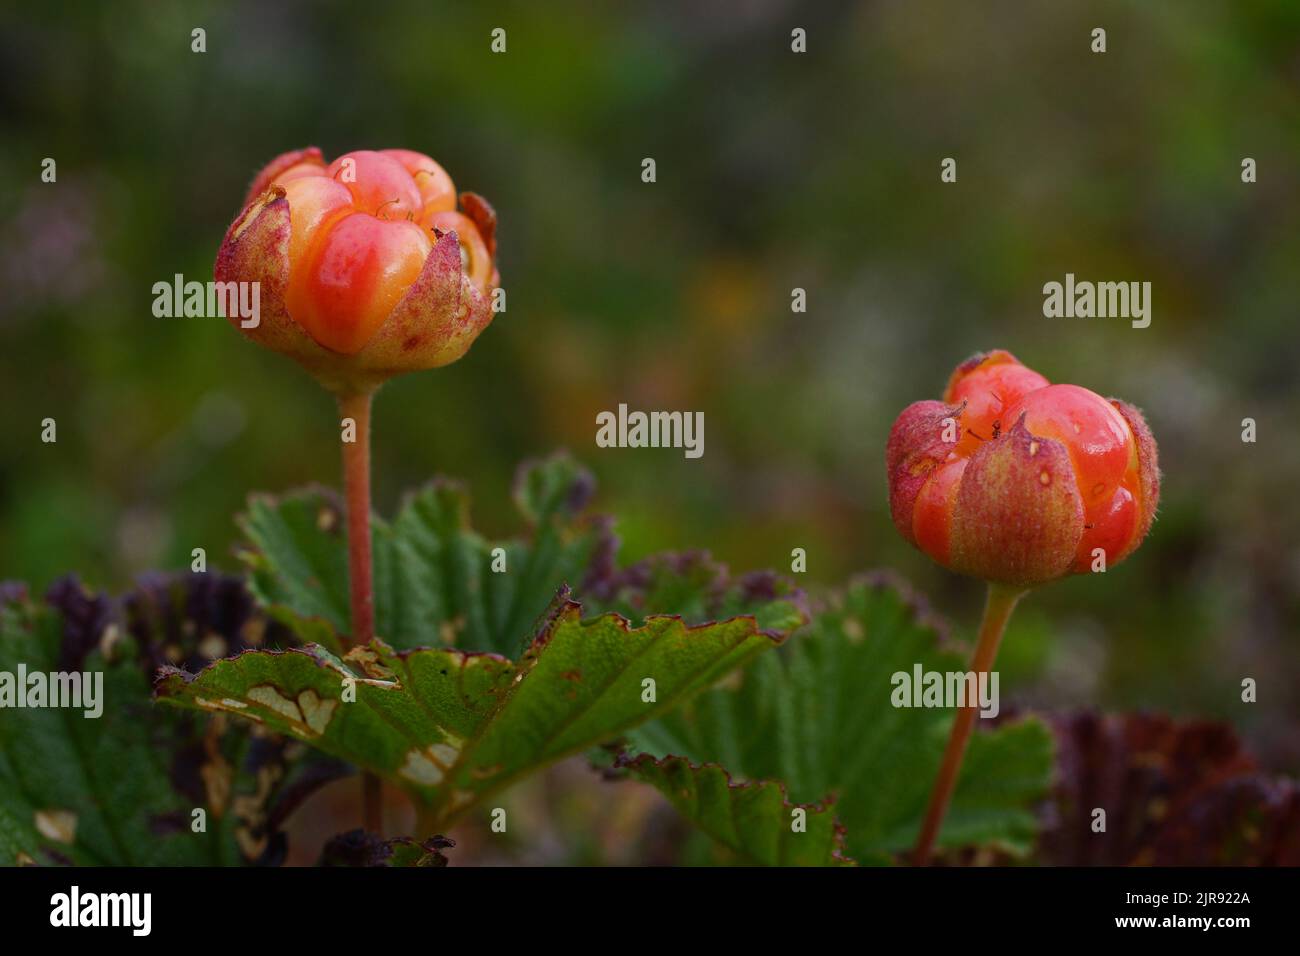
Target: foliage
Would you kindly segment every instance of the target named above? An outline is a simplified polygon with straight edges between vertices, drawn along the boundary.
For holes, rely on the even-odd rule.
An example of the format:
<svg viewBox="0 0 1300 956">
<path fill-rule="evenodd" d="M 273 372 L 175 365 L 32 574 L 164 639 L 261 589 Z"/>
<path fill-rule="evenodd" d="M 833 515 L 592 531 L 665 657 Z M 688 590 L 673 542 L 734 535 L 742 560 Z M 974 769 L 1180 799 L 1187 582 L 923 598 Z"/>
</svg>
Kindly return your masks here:
<svg viewBox="0 0 1300 956">
<path fill-rule="evenodd" d="M 83 710 L 49 707 L 8 709 L 0 723 L 0 859 L 9 864 L 26 862 L 137 865 L 227 865 L 244 862 L 278 864 L 287 849 L 280 825 L 296 805 L 318 786 L 349 771 L 344 766 L 310 757 L 300 746 L 277 735 L 231 728 L 225 719 L 208 721 L 154 707 L 149 700 L 150 681 L 160 659 L 190 660 L 282 636 L 256 612 L 239 579 L 213 575 L 155 576 L 117 602 L 87 591 L 71 577 L 55 583 L 44 602 L 32 601 L 21 587 L 6 586 L 0 613 L 0 672 L 76 672 L 85 679 L 102 673 L 98 718 L 84 717 Z M 193 827 L 196 808 L 205 814 L 201 832 Z"/>
<path fill-rule="evenodd" d="M 735 680 L 726 682 L 674 713 L 629 735 L 640 755 L 625 755 L 620 761 L 633 775 L 658 787 L 682 812 L 750 862 L 837 862 L 841 855 L 878 863 L 909 847 L 918 830 L 951 723 L 952 710 L 893 706 L 891 676 L 919 665 L 926 671 L 963 671 L 965 656 L 944 644 L 924 605 L 885 577 L 856 580 L 815 614 L 811 628 L 791 641 L 781 654 L 761 657 Z M 940 838 L 941 847 L 988 845 L 1023 856 L 1035 835 L 1034 802 L 1046 792 L 1051 765 L 1051 742 L 1046 726 L 1032 718 L 974 736 Z M 803 801 L 807 833 L 790 837 L 795 801 Z"/>
<path fill-rule="evenodd" d="M 725 859 L 776 866 L 893 863 L 914 838 L 951 720 L 951 710 L 891 706 L 892 680 L 898 672 L 963 670 L 967 666 L 919 597 L 886 576 L 863 577 L 813 600 L 771 571 L 734 576 L 703 552 L 662 554 L 620 567 L 611 520 L 585 513 L 593 480 L 569 458 L 558 456 L 520 469 L 514 499 L 525 530 L 498 541 L 473 530 L 463 487 L 439 480 L 409 498 L 395 519 L 375 522 L 379 639 L 346 652 L 345 542 L 336 501 L 322 489 L 254 499 L 245 517 L 247 582 L 220 574 L 150 575 L 117 600 L 63 578 L 40 603 L 14 584 L 0 592 L 0 670 L 103 672 L 105 706 L 98 720 L 51 708 L 14 709 L 0 723 L 0 852 L 10 863 L 277 864 L 286 856 L 285 820 L 319 787 L 361 767 L 409 792 L 420 810 L 417 834 L 393 840 L 358 831 L 331 838 L 318 855 L 321 865 L 442 866 L 453 843 L 439 834 L 469 820 L 506 787 L 568 755 L 586 752 L 616 775 L 649 784 L 720 847 Z M 1292 785 L 1255 775 L 1241 753 L 1206 729 L 1176 733 L 1158 722 L 1054 720 L 1060 757 L 1047 828 L 1039 839 L 1038 810 L 1049 796 L 1053 743 L 1046 724 L 1034 717 L 1013 717 L 975 733 L 939 843 L 949 860 L 1023 859 L 1035 846 L 1042 860 L 1080 860 L 1079 815 L 1099 791 L 1128 823 L 1108 843 L 1107 862 L 1198 861 L 1197 827 L 1210 827 L 1213 860 L 1287 860 L 1295 845 Z M 1146 799 L 1165 800 L 1172 812 L 1156 827 L 1140 807 Z M 207 816 L 202 833 L 191 827 L 196 809 Z"/>
</svg>

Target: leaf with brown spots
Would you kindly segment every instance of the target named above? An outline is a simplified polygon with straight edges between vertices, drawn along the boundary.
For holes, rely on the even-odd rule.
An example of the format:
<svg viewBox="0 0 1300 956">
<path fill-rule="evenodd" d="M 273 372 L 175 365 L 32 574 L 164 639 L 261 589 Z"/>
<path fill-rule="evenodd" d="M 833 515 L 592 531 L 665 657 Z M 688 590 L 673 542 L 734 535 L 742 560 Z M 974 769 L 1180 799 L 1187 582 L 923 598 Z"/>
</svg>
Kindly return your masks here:
<svg viewBox="0 0 1300 956">
<path fill-rule="evenodd" d="M 13 864 L 21 857 L 45 864 L 185 865 L 275 862 L 283 853 L 283 838 L 269 822 L 268 807 L 293 769 L 300 745 L 263 733 L 227 732 L 228 722 L 160 711 L 151 703 L 149 679 L 159 659 L 204 660 L 199 645 L 237 645 L 248 626 L 265 637 L 265 621 L 253 625 L 252 601 L 237 580 L 216 575 L 154 576 L 120 602 L 89 592 L 70 577 L 54 583 L 44 605 L 12 592 L 0 608 L 0 671 L 15 674 L 21 664 L 29 672 L 73 671 L 102 679 L 102 715 L 88 718 L 84 708 L 7 708 L 0 722 L 0 862 Z M 196 807 L 206 811 L 206 833 L 192 832 L 190 815 Z"/>
<path fill-rule="evenodd" d="M 20 663 L 30 672 L 71 671 L 103 676 L 102 715 L 86 718 L 84 709 L 8 708 L 0 720 L 0 863 L 23 859 L 42 864 L 199 865 L 279 862 L 285 852 L 285 838 L 279 830 L 288 809 L 282 798 L 291 783 L 300 793 L 319 769 L 301 744 L 226 719 L 160 711 L 150 700 L 150 680 L 159 662 L 173 660 L 199 665 L 208 661 L 202 649 L 236 650 L 289 635 L 268 625 L 237 578 L 211 575 L 151 575 L 120 601 L 87 591 L 74 578 L 61 579 L 50 588 L 45 605 L 28 600 L 23 589 L 6 588 L 0 611 L 0 671 L 15 673 Z M 206 812 L 206 832 L 192 832 L 192 811 L 198 807 Z"/>
<path fill-rule="evenodd" d="M 155 691 L 160 700 L 198 710 L 228 714 L 292 736 L 407 788 L 422 806 L 426 833 L 444 829 L 484 798 L 540 767 L 608 740 L 662 714 L 779 641 L 804 619 L 790 604 L 783 619 L 770 612 L 763 628 L 753 615 L 691 626 L 678 617 L 652 617 L 636 628 L 614 613 L 583 621 L 580 606 L 560 594 L 517 664 L 499 656 L 436 648 L 397 651 L 376 640 L 365 652 L 340 659 L 318 645 L 283 653 L 249 652 L 213 664 L 194 675 L 171 667 L 162 672 Z M 654 695 L 646 693 L 646 680 L 653 680 Z"/>
</svg>

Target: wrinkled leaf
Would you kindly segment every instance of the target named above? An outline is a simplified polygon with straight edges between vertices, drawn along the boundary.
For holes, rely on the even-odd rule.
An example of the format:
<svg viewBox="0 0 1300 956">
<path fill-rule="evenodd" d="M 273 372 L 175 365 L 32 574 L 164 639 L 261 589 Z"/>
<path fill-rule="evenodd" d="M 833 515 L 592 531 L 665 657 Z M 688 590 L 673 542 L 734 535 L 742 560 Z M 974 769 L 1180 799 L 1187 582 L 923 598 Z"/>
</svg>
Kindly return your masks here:
<svg viewBox="0 0 1300 956">
<path fill-rule="evenodd" d="M 424 819 L 441 829 L 475 803 L 538 767 L 612 738 L 663 713 L 776 642 L 802 620 L 791 605 L 781 631 L 764 631 L 751 616 L 691 627 L 676 617 L 652 617 L 636 628 L 614 613 L 583 621 L 579 604 L 558 597 L 518 664 L 497 655 L 438 648 L 396 651 L 379 640 L 340 659 L 319 645 L 284 653 L 252 652 L 215 663 L 194 675 L 174 668 L 164 672 L 155 689 L 160 699 L 182 706 L 235 714 L 296 738 L 403 785 L 428 807 Z"/>
<path fill-rule="evenodd" d="M 561 585 L 579 586 L 610 554 L 614 544 L 605 519 L 579 516 L 595 486 L 589 474 L 565 455 L 522 466 L 516 478 L 515 502 L 529 532 L 526 538 L 495 542 L 485 539 L 469 526 L 469 495 L 461 484 L 439 479 L 409 497 L 393 521 L 372 517 L 376 634 L 392 647 L 449 646 L 515 656 L 527 641 L 532 623 Z M 253 548 L 245 553 L 254 593 L 279 619 L 293 626 L 303 640 L 338 650 L 350 629 L 345 517 L 337 494 L 315 487 L 278 498 L 255 496 L 240 523 Z"/>
<path fill-rule="evenodd" d="M 682 809 L 682 793 L 694 790 L 718 795 L 711 801 L 685 802 L 685 812 L 715 838 L 758 863 L 774 859 L 769 845 L 740 842 L 741 831 L 725 829 L 724 792 L 700 779 L 707 770 L 688 770 L 684 764 L 721 764 L 739 782 L 781 782 L 792 800 L 811 804 L 832 797 L 835 802 L 820 815 L 837 818 L 846 828 L 846 855 L 867 863 L 908 848 L 915 840 L 952 719 L 950 710 L 893 707 L 891 675 L 919 664 L 927 671 L 965 671 L 965 655 L 945 647 L 921 605 L 885 580 L 861 580 L 816 615 L 810 628 L 793 638 L 780 654 L 761 657 L 741 674 L 675 712 L 630 734 L 632 747 L 655 757 L 677 757 L 671 778 L 655 761 L 625 759 L 634 775 L 655 785 Z M 1018 853 L 1026 850 L 1036 830 L 1033 804 L 1047 789 L 1052 745 L 1046 727 L 1031 719 L 974 734 L 940 839 L 941 847 L 992 843 Z M 767 823 L 790 827 L 790 807 L 769 799 Z M 818 851 L 821 863 L 835 862 L 831 854 Z"/>
</svg>

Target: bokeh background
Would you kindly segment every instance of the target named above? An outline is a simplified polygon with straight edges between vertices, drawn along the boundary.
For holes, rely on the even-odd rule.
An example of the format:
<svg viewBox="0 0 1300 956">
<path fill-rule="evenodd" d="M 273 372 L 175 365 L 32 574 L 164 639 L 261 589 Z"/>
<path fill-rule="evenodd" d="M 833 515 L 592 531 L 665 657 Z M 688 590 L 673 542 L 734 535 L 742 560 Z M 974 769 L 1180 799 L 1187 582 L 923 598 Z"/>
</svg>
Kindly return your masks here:
<svg viewBox="0 0 1300 956">
<path fill-rule="evenodd" d="M 899 539 L 888 518 L 882 458 L 889 427 L 904 404 L 938 394 L 952 366 L 973 351 L 1004 346 L 1054 380 L 1074 381 L 1142 406 L 1158 438 L 1165 479 L 1159 521 L 1142 550 L 1103 579 L 1078 578 L 1043 589 L 1024 604 L 1003 649 L 1003 689 L 1016 703 L 1229 718 L 1270 768 L 1300 772 L 1300 447 L 1296 441 L 1300 355 L 1300 5 L 1278 3 L 593 3 L 126 3 L 5 4 L 0 26 L 0 575 L 42 586 L 71 569 L 96 586 L 121 589 L 148 567 L 186 568 L 192 547 L 205 546 L 213 564 L 233 569 L 234 516 L 249 492 L 338 479 L 337 417 L 326 395 L 294 365 L 250 345 L 219 319 L 154 319 L 151 286 L 176 274 L 206 282 L 218 244 L 254 171 L 279 151 L 315 143 L 330 157 L 350 148 L 404 146 L 427 152 L 497 207 L 508 308 L 459 364 L 390 383 L 376 403 L 376 506 L 391 512 L 405 489 L 440 471 L 472 482 L 477 524 L 493 535 L 517 531 L 508 488 L 518 461 L 567 446 L 599 476 L 598 509 L 615 513 L 628 558 L 667 548 L 707 548 L 735 568 L 788 567 L 792 547 L 807 548 L 809 587 L 832 587 L 859 569 L 892 566 L 918 585 L 961 637 L 974 629 L 981 589 L 933 566 Z M 594 416 L 616 406 L 704 411 L 706 455 L 690 462 L 674 450 L 598 450 Z M 1041 287 L 1069 271 L 1082 279 L 1153 282 L 1153 324 L 1141 331 L 1118 319 L 1044 319 Z M 1259 703 L 1240 702 L 1242 677 L 1259 680 Z M 940 184 L 940 159 L 957 158 L 958 182 Z M 1108 29 L 1108 53 L 1089 52 L 1094 26 Z M 507 28 L 507 54 L 490 52 L 490 30 Z M 792 28 L 807 29 L 808 53 L 790 52 Z M 791 313 L 791 288 L 807 289 L 808 312 Z M 40 182 L 42 158 L 57 159 L 57 184 Z M 1241 183 L 1242 158 L 1258 161 L 1258 183 Z M 57 444 L 39 441 L 44 417 L 57 419 Z M 1244 417 L 1258 421 L 1258 443 L 1240 441 Z M 190 52 L 193 28 L 207 30 L 207 53 Z M 658 182 L 641 182 L 642 158 L 656 159 Z"/>
</svg>

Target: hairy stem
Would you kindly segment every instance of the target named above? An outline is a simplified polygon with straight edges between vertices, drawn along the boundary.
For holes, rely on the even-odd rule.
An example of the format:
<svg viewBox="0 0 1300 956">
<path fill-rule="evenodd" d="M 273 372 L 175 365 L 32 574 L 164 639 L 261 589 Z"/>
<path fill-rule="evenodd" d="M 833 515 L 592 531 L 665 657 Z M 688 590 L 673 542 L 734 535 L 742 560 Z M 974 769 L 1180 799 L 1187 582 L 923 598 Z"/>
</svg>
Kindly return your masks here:
<svg viewBox="0 0 1300 956">
<path fill-rule="evenodd" d="M 927 865 L 952 796 L 978 709 L 978 701 L 972 701 L 957 711 L 913 855 L 914 865 Z M 990 583 L 983 617 L 971 668 L 978 678 L 991 670 L 1005 626 L 1024 591 Z"/>
<path fill-rule="evenodd" d="M 340 396 L 339 406 L 342 419 L 352 419 L 354 430 L 353 441 L 343 441 L 343 468 L 345 489 L 351 608 L 351 631 L 349 646 L 367 645 L 374 636 L 374 620 L 370 522 L 369 437 L 372 393 Z"/>
<path fill-rule="evenodd" d="M 374 617 L 370 519 L 370 452 L 369 435 L 373 392 L 339 395 L 339 407 L 342 420 L 351 419 L 354 432 L 343 444 L 343 472 L 345 489 L 350 590 L 351 630 L 348 644 L 353 647 L 368 644 L 374 636 Z M 369 772 L 362 776 L 363 815 L 366 830 L 378 834 L 382 833 L 382 792 L 380 779 Z M 344 437 L 348 437 L 345 420 Z"/>
</svg>

